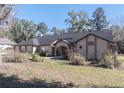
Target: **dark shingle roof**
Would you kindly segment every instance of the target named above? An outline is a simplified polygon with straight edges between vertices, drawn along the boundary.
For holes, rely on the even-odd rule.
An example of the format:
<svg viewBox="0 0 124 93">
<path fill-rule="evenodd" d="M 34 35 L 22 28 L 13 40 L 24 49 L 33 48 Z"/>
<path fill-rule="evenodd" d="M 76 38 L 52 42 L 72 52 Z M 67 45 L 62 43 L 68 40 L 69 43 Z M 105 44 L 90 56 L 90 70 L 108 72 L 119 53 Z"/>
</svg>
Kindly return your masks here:
<svg viewBox="0 0 124 93">
<path fill-rule="evenodd" d="M 68 41 L 72 43 L 76 42 L 81 39 L 87 36 L 88 35 L 92 34 L 96 36 L 106 40 L 110 42 L 113 42 L 112 36 L 112 32 L 110 31 L 89 31 L 87 32 L 82 32 L 68 33 L 63 34 L 59 35 L 48 35 L 40 37 L 38 37 L 34 39 L 32 39 L 19 43 L 19 45 L 23 44 L 24 45 L 45 45 L 43 46 L 47 45 L 51 45 L 55 40 L 59 39 L 63 39 Z"/>
<path fill-rule="evenodd" d="M 23 41 L 17 44 L 18 45 L 25 45 L 38 46 L 39 44 L 39 42 L 37 38 L 32 38 L 34 39 L 28 39 L 30 40 Z"/>
<path fill-rule="evenodd" d="M 15 42 L 10 40 L 11 39 L 5 38 L 0 38 L 0 45 L 15 45 L 16 43 Z"/>
</svg>

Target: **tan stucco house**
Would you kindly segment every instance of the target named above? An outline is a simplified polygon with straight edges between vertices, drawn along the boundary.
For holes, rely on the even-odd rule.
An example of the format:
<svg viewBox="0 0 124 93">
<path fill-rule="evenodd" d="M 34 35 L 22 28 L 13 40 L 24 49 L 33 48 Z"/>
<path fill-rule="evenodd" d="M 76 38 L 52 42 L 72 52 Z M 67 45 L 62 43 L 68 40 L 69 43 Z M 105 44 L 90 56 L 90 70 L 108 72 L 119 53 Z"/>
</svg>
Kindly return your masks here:
<svg viewBox="0 0 124 93">
<path fill-rule="evenodd" d="M 100 59 L 104 53 L 108 50 L 112 49 L 113 38 L 112 37 L 112 32 L 110 31 L 89 31 L 87 32 L 82 32 L 68 33 L 57 35 L 47 35 L 40 37 L 35 38 L 25 41 L 22 42 L 17 44 L 15 48 L 17 52 L 17 50 L 23 52 L 27 52 L 31 53 L 40 52 L 40 51 L 44 52 L 49 56 L 58 56 L 67 55 L 67 52 L 70 51 L 71 48 L 73 48 L 83 56 L 90 60 Z"/>
</svg>

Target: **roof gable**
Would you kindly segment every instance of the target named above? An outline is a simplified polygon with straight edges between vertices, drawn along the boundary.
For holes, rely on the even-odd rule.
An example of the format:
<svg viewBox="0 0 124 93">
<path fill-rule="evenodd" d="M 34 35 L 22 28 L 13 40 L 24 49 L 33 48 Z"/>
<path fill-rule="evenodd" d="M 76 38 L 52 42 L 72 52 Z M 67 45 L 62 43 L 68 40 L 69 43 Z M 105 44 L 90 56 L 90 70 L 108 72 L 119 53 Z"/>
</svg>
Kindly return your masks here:
<svg viewBox="0 0 124 93">
<path fill-rule="evenodd" d="M 99 34 L 90 33 L 85 36 L 76 41 L 77 42 L 91 35 L 92 35 L 99 38 L 112 43 L 113 41 L 112 35 L 109 34 L 105 35 L 103 33 Z"/>
</svg>

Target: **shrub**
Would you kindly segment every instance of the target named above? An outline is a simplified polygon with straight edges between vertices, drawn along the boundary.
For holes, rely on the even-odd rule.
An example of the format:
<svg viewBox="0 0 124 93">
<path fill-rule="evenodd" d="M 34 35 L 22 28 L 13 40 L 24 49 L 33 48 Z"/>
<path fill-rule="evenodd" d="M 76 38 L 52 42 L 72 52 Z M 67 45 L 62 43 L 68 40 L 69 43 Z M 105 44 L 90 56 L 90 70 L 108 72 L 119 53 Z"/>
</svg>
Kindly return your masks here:
<svg viewBox="0 0 124 93">
<path fill-rule="evenodd" d="M 7 54 L 2 57 L 2 60 L 5 62 L 19 62 L 20 63 L 29 62 L 29 54 L 19 53 L 10 53 L 12 54 Z"/>
<path fill-rule="evenodd" d="M 38 55 L 40 54 L 32 54 L 32 56 L 31 60 L 34 62 L 40 62 L 45 61 Z"/>
<path fill-rule="evenodd" d="M 37 54 L 41 55 L 39 56 L 45 57 L 46 55 L 46 53 L 45 52 L 41 52 Z"/>
<path fill-rule="evenodd" d="M 75 52 L 69 52 L 68 56 L 71 63 L 71 64 L 76 65 L 85 65 L 86 62 L 84 61 L 86 61 L 84 57 L 79 54 L 81 53 Z"/>
<path fill-rule="evenodd" d="M 101 66 L 108 68 L 113 68 L 111 69 L 116 68 L 120 69 L 122 65 L 122 62 L 121 61 L 117 59 L 117 55 L 114 54 L 110 51 L 106 51 L 108 52 L 105 52 L 101 61 L 100 62 Z"/>
</svg>

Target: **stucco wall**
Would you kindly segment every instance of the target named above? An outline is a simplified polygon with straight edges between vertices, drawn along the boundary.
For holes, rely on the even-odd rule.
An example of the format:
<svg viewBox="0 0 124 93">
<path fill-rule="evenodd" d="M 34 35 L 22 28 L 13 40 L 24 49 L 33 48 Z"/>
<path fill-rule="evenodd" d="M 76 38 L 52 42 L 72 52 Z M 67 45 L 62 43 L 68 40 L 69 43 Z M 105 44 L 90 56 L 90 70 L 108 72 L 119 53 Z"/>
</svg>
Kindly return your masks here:
<svg viewBox="0 0 124 93">
<path fill-rule="evenodd" d="M 104 52 L 105 54 L 106 49 L 107 51 L 108 42 L 99 38 L 97 38 L 97 59 L 100 59 L 102 56 Z"/>
<path fill-rule="evenodd" d="M 15 52 L 20 52 L 19 47 L 20 46 L 15 46 L 14 50 L 15 48 Z"/>
<path fill-rule="evenodd" d="M 96 40 L 96 55 L 97 59 L 100 59 L 102 56 L 104 52 L 105 54 L 105 50 L 106 51 L 108 47 L 106 46 L 108 46 L 108 42 L 104 40 L 97 37 Z M 83 39 L 78 42 L 77 41 L 77 46 L 76 47 L 78 51 L 82 56 L 86 57 L 86 42 L 86 38 Z M 89 45 L 87 48 L 88 49 L 87 53 L 87 57 L 90 56 L 88 57 L 95 58 L 95 45 L 94 45 Z M 95 44 L 95 36 L 91 35 L 87 37 L 88 39 L 88 41 L 93 41 L 94 43 Z M 82 48 L 79 47 L 82 46 Z"/>
<path fill-rule="evenodd" d="M 26 51 L 25 46 L 21 46 L 21 51 L 24 52 Z"/>
<path fill-rule="evenodd" d="M 45 52 L 48 56 L 51 55 L 52 55 L 52 47 L 50 46 L 40 46 L 40 51 L 41 51 Z"/>
<path fill-rule="evenodd" d="M 33 46 L 27 46 L 27 51 L 28 53 L 32 53 L 33 51 Z"/>
<path fill-rule="evenodd" d="M 64 47 L 68 48 L 68 44 L 63 41 L 59 41 L 56 45 L 56 49 L 57 48 L 60 46 L 66 46 Z"/>
<path fill-rule="evenodd" d="M 33 46 L 15 46 L 15 51 L 18 52 L 24 52 L 33 53 Z M 19 49 L 19 47 L 20 47 L 20 48 Z"/>
<path fill-rule="evenodd" d="M 87 58 L 91 60 L 95 59 L 96 55 L 95 57 L 95 36 L 91 35 L 90 35 L 86 38 L 88 38 L 87 45 L 88 52 L 87 50 L 88 54 L 87 52 Z"/>
<path fill-rule="evenodd" d="M 86 38 L 83 39 L 78 42 L 77 43 L 77 47 L 76 45 L 77 50 L 82 56 L 86 57 Z M 82 46 L 82 48 L 79 47 Z"/>
</svg>

